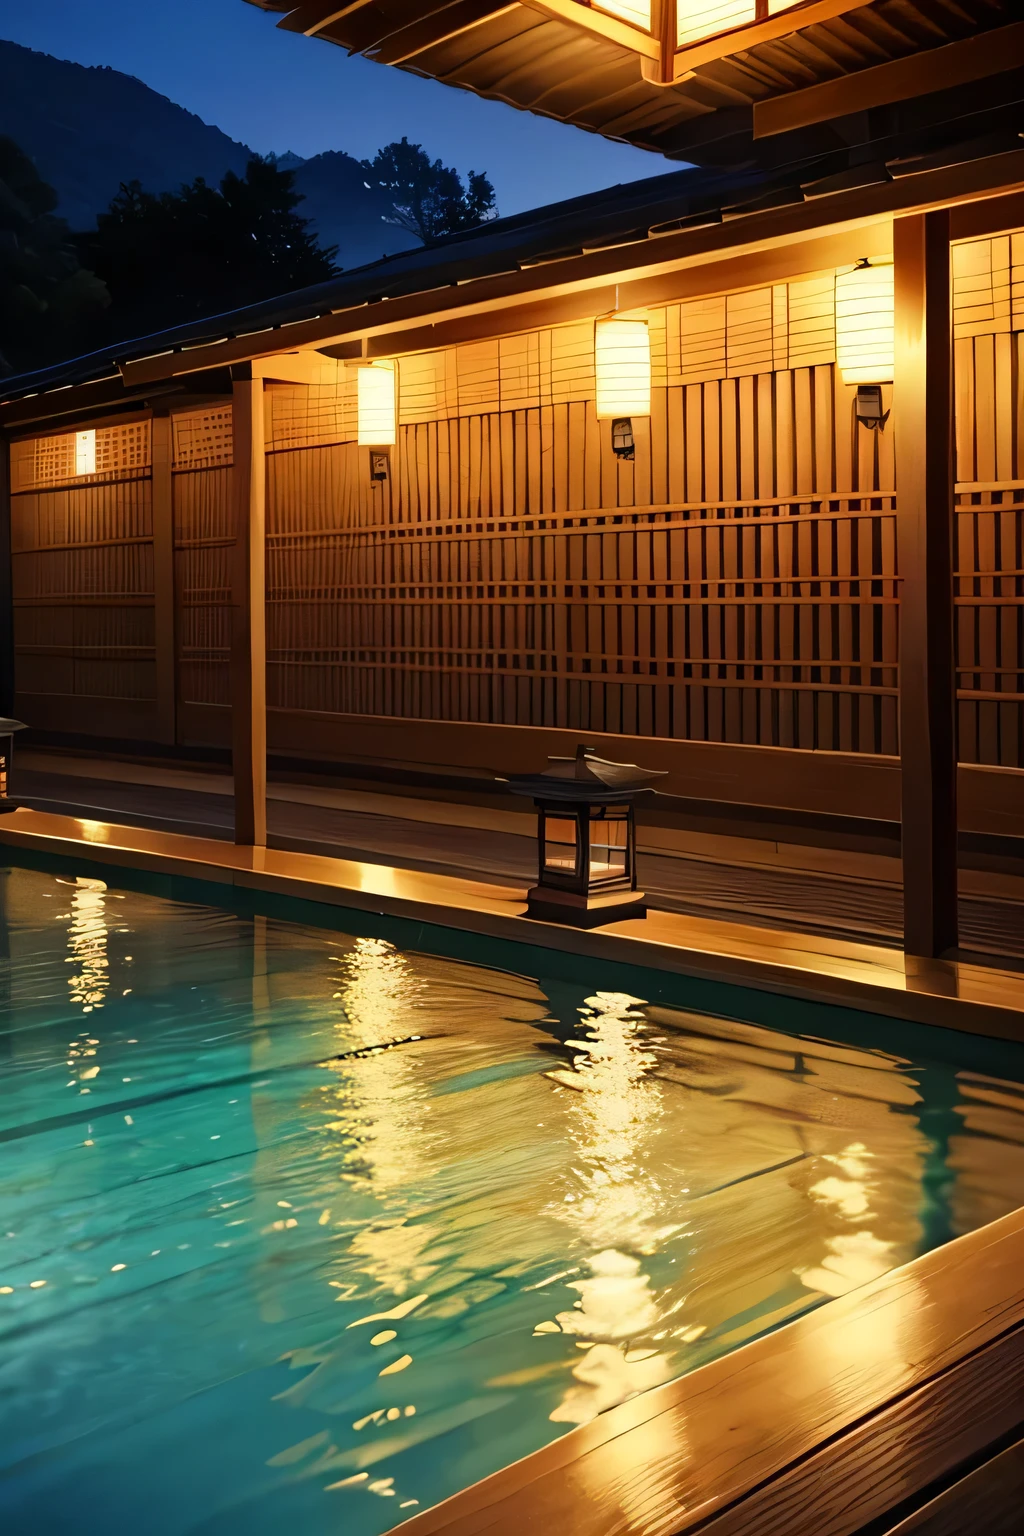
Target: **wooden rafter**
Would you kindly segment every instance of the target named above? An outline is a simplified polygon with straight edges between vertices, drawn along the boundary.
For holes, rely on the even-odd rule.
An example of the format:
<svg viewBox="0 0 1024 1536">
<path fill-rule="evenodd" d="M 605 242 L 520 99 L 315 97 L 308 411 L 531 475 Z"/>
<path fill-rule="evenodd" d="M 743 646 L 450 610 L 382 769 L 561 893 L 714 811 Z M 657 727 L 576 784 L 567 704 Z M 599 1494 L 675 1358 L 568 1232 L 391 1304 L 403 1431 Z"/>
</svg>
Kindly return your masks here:
<svg viewBox="0 0 1024 1536">
<path fill-rule="evenodd" d="M 916 54 L 757 103 L 753 109 L 755 138 L 762 138 L 909 98 L 922 93 L 951 88 L 1024 66 L 1024 21 L 927 51 L 927 55 Z"/>
</svg>

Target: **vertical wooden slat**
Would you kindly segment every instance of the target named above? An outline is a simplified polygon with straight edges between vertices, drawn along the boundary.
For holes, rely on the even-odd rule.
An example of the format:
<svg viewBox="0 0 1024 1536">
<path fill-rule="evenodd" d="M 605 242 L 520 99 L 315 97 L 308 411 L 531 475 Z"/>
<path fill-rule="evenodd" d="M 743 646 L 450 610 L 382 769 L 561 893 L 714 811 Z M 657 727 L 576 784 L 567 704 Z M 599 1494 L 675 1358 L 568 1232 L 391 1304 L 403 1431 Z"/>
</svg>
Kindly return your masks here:
<svg viewBox="0 0 1024 1536">
<path fill-rule="evenodd" d="M 900 732 L 905 948 L 909 954 L 938 956 L 957 944 L 957 837 L 952 552 L 953 464 L 949 220 L 946 209 L 894 221 L 895 298 L 895 393 L 897 496 L 901 590 L 900 639 Z"/>
<path fill-rule="evenodd" d="M 232 582 L 231 684 L 232 750 L 234 785 L 235 843 L 250 846 L 266 846 L 266 644 L 265 621 L 265 462 L 263 381 L 249 377 L 233 380 L 234 467 L 234 531 Z"/>
<path fill-rule="evenodd" d="M 154 632 L 156 737 L 163 743 L 174 744 L 176 737 L 174 546 L 172 467 L 173 452 L 171 419 L 168 413 L 154 414 L 152 425 L 152 514 L 154 581 Z"/>
</svg>

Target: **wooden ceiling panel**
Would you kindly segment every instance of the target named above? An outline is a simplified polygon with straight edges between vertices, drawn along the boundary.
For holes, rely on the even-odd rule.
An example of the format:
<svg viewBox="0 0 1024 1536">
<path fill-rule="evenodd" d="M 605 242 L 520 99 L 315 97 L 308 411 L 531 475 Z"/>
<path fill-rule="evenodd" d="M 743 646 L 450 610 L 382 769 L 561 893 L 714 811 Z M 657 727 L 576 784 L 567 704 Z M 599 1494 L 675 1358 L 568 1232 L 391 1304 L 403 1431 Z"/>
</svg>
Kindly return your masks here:
<svg viewBox="0 0 1024 1536">
<path fill-rule="evenodd" d="M 754 140 L 751 109 L 757 104 L 922 52 L 921 94 L 928 95 L 927 52 L 1017 20 L 1020 0 L 811 0 L 696 46 L 660 55 L 656 37 L 590 10 L 584 0 L 354 0 L 342 5 L 335 0 L 247 0 L 281 16 L 280 27 L 334 42 L 375 60 L 670 155 L 701 160 L 703 146 L 715 144 L 710 163 L 720 163 L 726 141 L 734 163 L 778 163 L 779 148 L 769 153 Z M 836 136 L 825 129 L 805 131 L 794 151 L 806 155 L 818 141 L 822 153 L 836 149 Z M 709 132 L 704 120 L 710 112 L 723 115 L 721 135 Z"/>
</svg>

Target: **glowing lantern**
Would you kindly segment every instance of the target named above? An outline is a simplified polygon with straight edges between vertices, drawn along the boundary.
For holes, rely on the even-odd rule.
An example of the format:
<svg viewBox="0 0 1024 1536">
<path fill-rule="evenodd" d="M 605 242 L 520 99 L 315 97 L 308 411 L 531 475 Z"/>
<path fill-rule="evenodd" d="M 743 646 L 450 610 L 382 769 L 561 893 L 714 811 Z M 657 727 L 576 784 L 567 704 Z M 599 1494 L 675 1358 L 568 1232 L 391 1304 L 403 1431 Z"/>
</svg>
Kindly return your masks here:
<svg viewBox="0 0 1024 1536">
<path fill-rule="evenodd" d="M 849 272 L 837 273 L 835 284 L 836 358 L 845 383 L 849 385 L 879 384 L 892 381 L 894 372 L 894 269 L 892 264 L 871 265 L 865 260 Z"/>
<path fill-rule="evenodd" d="M 396 438 L 396 369 L 394 361 L 382 361 L 357 368 L 357 409 L 358 415 L 357 440 L 359 445 L 382 447 L 395 444 Z"/>
<path fill-rule="evenodd" d="M 637 888 L 635 826 L 633 804 L 638 795 L 647 793 L 663 772 L 603 760 L 593 749 L 580 745 L 574 758 L 550 758 L 548 768 L 541 773 L 509 776 L 511 792 L 533 797 L 538 811 L 538 883 L 528 892 L 528 916 L 588 928 L 626 918 L 646 916 L 646 897 Z"/>
<path fill-rule="evenodd" d="M 75 437 L 75 476 L 90 475 L 96 473 L 96 430 L 85 430 L 77 433 Z"/>
<path fill-rule="evenodd" d="M 646 321 L 609 319 L 596 321 L 595 346 L 597 418 L 618 418 L 651 415 L 651 370 L 649 329 Z"/>
<path fill-rule="evenodd" d="M 649 416 L 651 412 L 651 367 L 649 330 L 646 320 L 606 319 L 595 322 L 596 410 L 598 418 L 612 420 L 612 446 L 617 457 L 633 459 L 634 445 L 631 418 L 635 416 Z"/>
</svg>

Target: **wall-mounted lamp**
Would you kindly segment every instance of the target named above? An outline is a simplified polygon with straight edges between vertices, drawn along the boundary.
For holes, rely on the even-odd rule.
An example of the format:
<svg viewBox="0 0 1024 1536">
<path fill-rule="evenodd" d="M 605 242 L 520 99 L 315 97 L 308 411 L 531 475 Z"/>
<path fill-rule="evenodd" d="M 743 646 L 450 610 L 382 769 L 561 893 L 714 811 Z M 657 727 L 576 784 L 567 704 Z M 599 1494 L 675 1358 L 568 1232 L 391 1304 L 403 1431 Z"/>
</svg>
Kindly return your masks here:
<svg viewBox="0 0 1024 1536">
<path fill-rule="evenodd" d="M 370 477 L 372 481 L 383 482 L 388 479 L 389 471 L 389 457 L 387 453 L 380 451 L 370 451 Z"/>
<path fill-rule="evenodd" d="M 894 269 L 891 262 L 872 265 L 865 257 L 849 272 L 837 273 L 835 284 L 836 359 L 845 384 L 857 386 L 855 412 L 857 420 L 867 427 L 880 431 L 890 413 L 882 409 L 881 384 L 892 381 L 894 372 Z"/>
<path fill-rule="evenodd" d="M 395 444 L 396 438 L 396 367 L 394 361 L 378 361 L 371 364 L 359 366 L 357 370 L 357 441 L 359 445 L 381 448 Z"/>
<path fill-rule="evenodd" d="M 90 475 L 96 473 L 96 431 L 91 429 L 77 432 L 75 436 L 75 476 Z"/>
<path fill-rule="evenodd" d="M 598 319 L 595 325 L 596 412 L 598 419 L 612 420 L 612 447 L 617 457 L 631 460 L 634 456 L 633 417 L 651 416 L 651 366 L 649 328 L 646 321 L 627 319 Z"/>
</svg>

